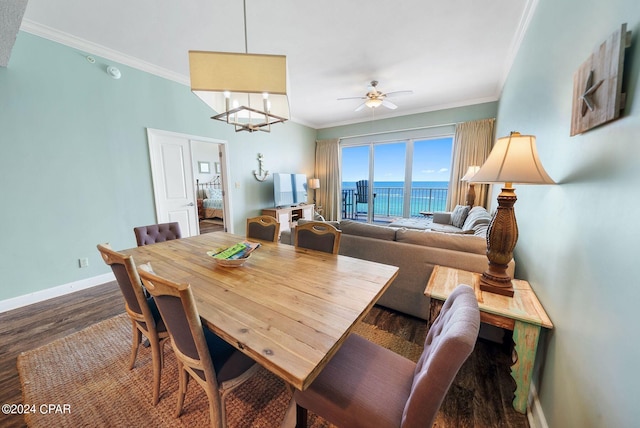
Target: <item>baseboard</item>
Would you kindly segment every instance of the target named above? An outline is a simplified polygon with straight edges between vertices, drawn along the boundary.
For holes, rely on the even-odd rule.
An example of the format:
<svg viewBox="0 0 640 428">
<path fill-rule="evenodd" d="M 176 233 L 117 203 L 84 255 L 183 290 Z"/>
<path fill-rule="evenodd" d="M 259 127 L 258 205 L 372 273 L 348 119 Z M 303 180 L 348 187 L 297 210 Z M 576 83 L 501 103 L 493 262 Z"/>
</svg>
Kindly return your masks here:
<svg viewBox="0 0 640 428">
<path fill-rule="evenodd" d="M 527 413 L 528 423 L 529 421 L 530 428 L 549 428 L 541 406 L 535 385 L 532 383 L 530 387 L 529 406 Z"/>
<path fill-rule="evenodd" d="M 1 313 L 46 300 L 75 292 L 80 290 L 89 288 L 115 280 L 113 273 L 107 273 L 105 274 L 81 280 L 47 289 L 12 298 L 0 301 L 0 313 Z"/>
</svg>

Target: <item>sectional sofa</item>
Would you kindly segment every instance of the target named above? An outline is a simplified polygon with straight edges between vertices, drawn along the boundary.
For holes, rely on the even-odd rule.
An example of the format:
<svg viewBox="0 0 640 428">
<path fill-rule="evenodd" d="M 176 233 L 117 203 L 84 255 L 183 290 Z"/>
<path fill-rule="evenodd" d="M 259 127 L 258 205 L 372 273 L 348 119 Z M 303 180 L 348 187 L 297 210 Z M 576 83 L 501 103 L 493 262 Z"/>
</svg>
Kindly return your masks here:
<svg viewBox="0 0 640 428">
<path fill-rule="evenodd" d="M 429 312 L 429 299 L 423 293 L 434 266 L 442 265 L 475 272 L 482 272 L 487 269 L 486 244 L 486 227 L 488 220 L 484 223 L 485 227 L 476 227 L 478 234 L 474 231 L 470 232 L 458 228 L 460 233 L 449 233 L 432 230 L 419 230 L 382 226 L 362 223 L 349 220 L 343 220 L 339 222 L 329 222 L 342 231 L 339 254 L 396 266 L 400 267 L 398 276 L 379 300 L 377 304 L 426 320 Z M 294 229 L 281 233 L 281 243 L 293 245 Z M 508 272 L 513 276 L 516 263 L 512 260 L 509 264 Z M 479 213 L 473 212 L 474 217 Z"/>
</svg>

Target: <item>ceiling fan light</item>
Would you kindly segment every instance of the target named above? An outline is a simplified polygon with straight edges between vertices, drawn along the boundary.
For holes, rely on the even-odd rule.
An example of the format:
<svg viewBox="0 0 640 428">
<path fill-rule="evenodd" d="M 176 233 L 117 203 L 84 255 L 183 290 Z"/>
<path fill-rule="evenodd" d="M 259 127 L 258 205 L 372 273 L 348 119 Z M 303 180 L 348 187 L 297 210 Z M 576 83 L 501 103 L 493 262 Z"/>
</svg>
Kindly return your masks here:
<svg viewBox="0 0 640 428">
<path fill-rule="evenodd" d="M 371 98 L 365 101 L 365 105 L 370 108 L 374 108 L 378 107 L 382 104 L 382 100 L 381 100 L 377 98 Z"/>
</svg>

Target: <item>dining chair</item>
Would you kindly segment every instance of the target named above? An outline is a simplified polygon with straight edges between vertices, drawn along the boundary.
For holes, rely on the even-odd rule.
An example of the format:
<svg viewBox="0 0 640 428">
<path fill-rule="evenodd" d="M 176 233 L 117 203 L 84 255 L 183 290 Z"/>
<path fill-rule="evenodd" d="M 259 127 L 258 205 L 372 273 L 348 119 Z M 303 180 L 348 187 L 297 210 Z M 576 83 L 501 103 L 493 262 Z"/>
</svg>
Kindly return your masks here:
<svg viewBox="0 0 640 428">
<path fill-rule="evenodd" d="M 169 332 L 172 346 L 178 362 L 179 388 L 176 417 L 181 415 L 189 379 L 193 378 L 204 390 L 209 400 L 210 420 L 212 427 L 226 427 L 225 399 L 228 393 L 255 374 L 259 366 L 250 358 L 203 326 L 195 302 L 190 285 L 185 283 L 177 283 L 154 274 L 150 265 L 146 264 L 138 267 L 138 272 L 144 285 L 155 300 Z"/>
<path fill-rule="evenodd" d="M 256 239 L 266 241 L 278 242 L 280 229 L 280 225 L 275 218 L 271 216 L 264 215 L 250 218 L 247 218 L 246 233 L 246 238 Z"/>
<path fill-rule="evenodd" d="M 294 245 L 296 247 L 305 248 L 333 254 L 338 254 L 341 236 L 341 231 L 334 226 L 324 222 L 309 221 L 295 226 Z"/>
<path fill-rule="evenodd" d="M 167 330 L 153 299 L 145 296 L 142 284 L 133 260 L 131 256 L 122 254 L 113 250 L 108 243 L 96 245 L 106 264 L 110 266 L 125 300 L 125 308 L 132 324 L 132 348 L 130 362 L 130 371 L 134 367 L 139 347 L 143 335 L 147 339 L 151 348 L 153 373 L 153 396 L 152 400 L 154 405 L 158 404 L 161 379 L 161 369 L 163 365 L 163 355 L 164 345 L 169 337 Z"/>
<path fill-rule="evenodd" d="M 172 222 L 168 223 L 164 223 L 135 227 L 134 232 L 138 246 L 142 246 L 152 244 L 158 242 L 162 242 L 175 239 L 179 239 L 182 237 L 180 227 L 178 222 Z"/>
<path fill-rule="evenodd" d="M 367 427 L 387 428 L 391 427 L 414 428 L 431 427 L 444 398 L 461 366 L 472 352 L 478 335 L 480 320 L 478 305 L 473 289 L 465 285 L 460 285 L 450 295 L 443 305 L 440 313 L 427 334 L 423 351 L 417 364 L 385 348 L 352 333 L 311 385 L 305 391 L 295 391 L 294 396 L 296 402 L 297 428 L 307 427 L 307 410 L 342 428 Z"/>
</svg>

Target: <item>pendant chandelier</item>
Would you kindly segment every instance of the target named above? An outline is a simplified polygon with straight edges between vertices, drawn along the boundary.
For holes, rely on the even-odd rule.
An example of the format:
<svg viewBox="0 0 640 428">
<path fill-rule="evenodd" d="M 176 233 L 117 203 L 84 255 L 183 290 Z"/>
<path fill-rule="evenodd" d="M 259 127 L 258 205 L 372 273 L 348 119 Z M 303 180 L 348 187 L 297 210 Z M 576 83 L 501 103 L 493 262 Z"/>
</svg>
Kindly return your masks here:
<svg viewBox="0 0 640 428">
<path fill-rule="evenodd" d="M 243 3 L 245 53 L 189 51 L 190 78 L 192 92 L 218 113 L 211 117 L 234 126 L 236 132 L 243 131 L 253 132 L 258 131 L 270 132 L 272 124 L 284 122 L 289 119 L 289 105 L 287 95 L 287 70 L 286 55 L 249 54 L 247 40 L 246 9 L 246 0 Z"/>
</svg>

